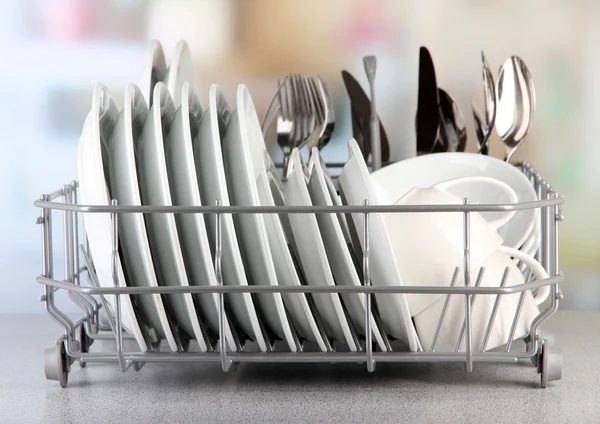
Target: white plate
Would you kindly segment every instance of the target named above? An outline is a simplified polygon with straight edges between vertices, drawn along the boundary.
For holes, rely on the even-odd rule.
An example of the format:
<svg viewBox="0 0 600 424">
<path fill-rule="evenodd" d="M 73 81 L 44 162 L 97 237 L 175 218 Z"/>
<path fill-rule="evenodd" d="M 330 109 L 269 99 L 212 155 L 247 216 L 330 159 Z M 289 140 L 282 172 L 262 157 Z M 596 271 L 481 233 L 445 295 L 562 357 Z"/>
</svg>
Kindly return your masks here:
<svg viewBox="0 0 600 424">
<path fill-rule="evenodd" d="M 403 285 L 383 217 L 379 214 L 370 214 L 370 256 L 371 284 L 375 286 L 399 286 Z M 349 158 L 338 180 L 343 198 L 347 204 L 358 206 L 363 204 L 363 200 L 368 199 L 371 205 L 381 204 L 358 145 L 354 139 L 350 139 L 348 143 L 349 147 Z M 377 294 L 376 298 L 379 311 L 387 333 L 405 342 L 411 351 L 416 351 L 420 349 L 420 345 L 410 314 L 405 294 Z M 351 214 L 354 227 L 360 245 L 354 248 L 358 249 L 364 245 L 364 214 Z"/>
<path fill-rule="evenodd" d="M 264 218 L 279 283 L 294 286 L 302 285 L 301 278 L 295 264 L 291 249 L 291 243 L 287 240 L 283 222 L 286 217 L 276 214 L 265 214 Z M 306 339 L 316 342 L 322 351 L 328 350 L 324 337 L 316 321 L 307 299 L 307 295 L 303 293 L 289 294 L 282 296 L 296 328 Z M 264 139 L 261 147 L 258 142 L 255 148 L 263 148 L 264 168 L 260 170 L 257 182 L 259 195 L 262 206 L 284 206 L 285 204 L 281 182 L 274 164 L 264 145 Z"/>
<path fill-rule="evenodd" d="M 182 87 L 181 100 L 181 106 L 177 111 L 172 123 L 170 132 L 165 143 L 165 152 L 173 205 L 178 206 L 202 206 L 193 152 L 192 144 L 198 133 L 202 111 L 198 98 L 191 87 L 186 83 Z M 205 218 L 203 214 L 176 214 L 175 218 L 180 237 L 183 254 L 191 284 L 201 286 L 218 286 L 206 229 Z M 195 295 L 198 300 L 203 314 L 216 335 L 219 331 L 219 317 L 218 313 L 219 303 L 218 294 Z M 237 349 L 227 316 L 224 317 L 225 334 L 230 350 L 235 351 Z"/>
<path fill-rule="evenodd" d="M 232 192 L 235 204 L 249 206 L 275 206 L 266 171 L 266 160 L 270 160 L 262 134 L 259 120 L 249 92 L 243 84 L 238 89 L 237 111 L 233 113 L 228 129 L 224 149 L 226 169 L 230 168 L 229 180 L 234 188 Z M 255 271 L 260 284 L 301 285 L 297 274 L 278 214 L 266 214 L 261 216 L 245 215 L 249 222 L 240 222 L 255 229 L 243 233 L 241 245 L 245 245 L 246 256 L 251 266 L 261 263 L 260 267 Z M 309 340 L 317 341 L 322 350 L 326 350 L 323 339 L 317 327 L 304 294 L 294 294 L 285 296 L 277 295 L 277 308 L 282 307 L 281 297 L 289 309 L 289 318 L 294 318 L 294 323 Z M 263 306 L 263 311 L 271 310 L 266 316 L 274 319 L 279 311 L 270 304 Z M 263 251 L 259 252 L 257 248 L 259 244 Z M 286 320 L 284 327 L 289 325 Z M 280 316 L 280 321 L 286 316 Z M 235 185 L 238 189 L 236 196 Z"/>
<path fill-rule="evenodd" d="M 338 206 L 342 205 L 342 201 L 340 197 L 333 181 L 329 174 L 329 173 L 321 155 L 319 153 L 318 157 L 320 165 L 323 171 L 321 174 L 323 177 L 331 200 L 333 205 Z M 338 214 L 338 220 L 346 243 L 351 244 L 351 238 L 347 221 L 345 214 Z M 317 166 L 317 162 L 313 158 L 313 166 Z"/>
<path fill-rule="evenodd" d="M 187 41 L 179 40 L 176 46 L 176 52 L 174 57 L 162 80 L 166 83 L 176 109 L 181 105 L 182 97 L 182 89 L 184 84 L 187 83 L 193 87 L 193 62 Z"/>
<path fill-rule="evenodd" d="M 138 79 L 138 85 L 145 99 L 148 106 L 151 107 L 153 102 L 152 99 L 154 87 L 157 82 L 162 81 L 165 77 L 167 69 L 164 51 L 161 44 L 158 40 L 150 40 L 149 56 L 146 65 L 139 78 Z"/>
<path fill-rule="evenodd" d="M 460 177 L 475 176 L 486 176 L 498 179 L 509 185 L 516 193 L 520 202 L 529 202 L 538 199 L 531 183 L 519 169 L 501 160 L 485 155 L 459 152 L 439 153 L 416 157 L 391 164 L 372 173 L 371 179 L 387 198 L 391 205 L 415 187 L 425 188 L 439 182 Z M 512 219 L 506 224 L 498 229 L 498 233 L 504 240 L 504 245 L 519 249 L 533 231 L 536 210 L 530 209 L 516 212 Z M 477 183 L 458 185 L 447 190 L 461 198 L 469 197 L 472 203 L 503 203 L 510 202 L 507 195 L 490 188 L 489 184 Z M 504 213 L 481 213 L 486 220 L 492 220 L 500 218 Z"/>
<path fill-rule="evenodd" d="M 248 89 L 242 83 L 237 89 L 237 107 L 230 118 L 222 145 L 226 176 L 231 196 L 231 201 L 234 206 L 261 206 L 256 183 L 257 177 L 256 169 L 264 169 L 264 160 L 263 151 L 250 147 L 256 143 L 255 138 L 262 137 L 259 121 Z M 250 274 L 250 281 L 256 285 L 278 285 L 276 273 L 263 215 L 253 214 L 234 215 L 234 222 L 239 232 L 239 242 L 245 254 L 245 265 Z M 297 347 L 293 337 L 281 293 L 259 294 L 257 298 L 267 323 L 274 333 L 287 343 L 291 351 L 296 351 Z M 257 125 L 259 132 L 255 133 Z"/>
<path fill-rule="evenodd" d="M 221 139 L 224 135 L 227 124 L 230 117 L 230 112 L 226 99 L 217 85 L 212 85 L 209 94 L 209 107 L 204 113 L 201 119 L 198 136 L 194 139 L 193 146 L 197 174 L 203 205 L 214 205 L 218 199 L 223 206 L 229 206 L 230 202 L 226 179 L 221 146 Z M 248 284 L 232 216 L 228 214 L 223 214 L 221 222 L 222 238 L 222 268 L 224 284 L 229 285 L 244 286 Z M 226 299 L 231 305 L 237 324 L 246 335 L 256 341 L 261 351 L 267 351 L 265 338 L 262 332 L 252 297 L 248 292 L 242 294 L 226 295 Z M 216 236 L 216 221 L 214 215 L 207 220 L 207 225 L 212 249 L 214 253 Z"/>
<path fill-rule="evenodd" d="M 169 131 L 175 112 L 173 104 L 164 84 L 160 82 L 155 85 L 153 96 L 155 100 L 139 138 L 137 147 L 138 159 L 138 172 L 143 205 L 172 206 L 165 156 L 165 147 L 164 140 Z M 146 218 L 151 249 L 160 283 L 172 286 L 190 286 L 181 249 L 174 216 L 170 214 L 148 214 Z M 171 312 L 186 333 L 198 341 L 201 351 L 207 351 L 207 344 L 205 340 L 191 294 L 187 293 L 180 295 L 168 295 L 167 300 Z"/>
<path fill-rule="evenodd" d="M 333 275 L 337 285 L 346 285 L 361 286 L 362 284 L 354 262 L 350 253 L 348 244 L 342 230 L 337 214 L 317 214 L 317 219 Z M 316 147 L 312 149 L 308 168 L 310 176 L 308 186 L 309 191 L 312 202 L 315 206 L 334 206 L 328 187 L 319 151 Z M 365 319 L 365 297 L 361 294 L 341 294 L 342 298 L 354 325 L 362 334 L 366 334 Z M 373 336 L 382 351 L 388 351 L 385 343 L 372 315 L 370 313 Z"/>
<path fill-rule="evenodd" d="M 108 145 L 111 191 L 113 196 L 119 201 L 119 205 L 136 206 L 142 206 L 136 169 L 135 144 L 142 130 L 148 114 L 148 108 L 142 93 L 136 85 L 130 84 L 125 91 L 124 102 L 124 107 L 117 120 L 113 134 Z M 154 267 L 143 214 L 122 214 L 119 218 L 119 237 L 121 245 L 123 260 L 128 277 L 128 281 L 131 285 L 143 287 L 158 287 L 158 282 Z M 178 347 L 174 338 L 161 296 L 142 296 L 137 297 L 143 314 L 161 338 L 165 338 L 172 351 L 177 351 Z"/>
<path fill-rule="evenodd" d="M 108 140 L 111 136 L 119 113 L 110 93 L 106 87 L 100 84 L 94 88 L 92 100 L 92 108 L 85 121 L 83 130 L 78 145 L 78 175 L 80 187 L 80 203 L 84 205 L 110 205 L 111 201 L 107 181 L 108 175 L 105 171 L 104 157 L 108 155 L 106 151 Z M 89 213 L 84 215 L 84 224 L 94 265 L 97 275 L 99 285 L 103 287 L 114 287 L 112 272 L 112 248 L 114 240 L 113 236 L 112 221 L 110 214 Z M 147 351 L 148 347 L 141 330 L 129 295 L 122 295 L 120 301 L 122 321 L 124 329 L 135 338 L 142 351 Z M 116 267 L 116 274 L 119 287 L 127 287 L 120 259 L 117 256 Z M 107 301 L 114 311 L 114 296 L 106 296 Z"/>
<path fill-rule="evenodd" d="M 289 214 L 289 221 L 293 234 L 293 238 L 303 271 L 309 285 L 326 285 L 331 286 L 335 285 L 327 254 L 315 215 L 311 214 Z M 313 298 L 326 330 L 327 334 L 336 340 L 348 344 L 351 351 L 357 351 L 357 346 L 353 337 L 338 293 L 330 294 L 313 294 Z M 313 206 L 310 197 L 302 164 L 302 159 L 297 148 L 291 152 L 287 169 L 287 180 L 283 184 L 283 188 L 286 205 L 291 206 Z"/>
</svg>

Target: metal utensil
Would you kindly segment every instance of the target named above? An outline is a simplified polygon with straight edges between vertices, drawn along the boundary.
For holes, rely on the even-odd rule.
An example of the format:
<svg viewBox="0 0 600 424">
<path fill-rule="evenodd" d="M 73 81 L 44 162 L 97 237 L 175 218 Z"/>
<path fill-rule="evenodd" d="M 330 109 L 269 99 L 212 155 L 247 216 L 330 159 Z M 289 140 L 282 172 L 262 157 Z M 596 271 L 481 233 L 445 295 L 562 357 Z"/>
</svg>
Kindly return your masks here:
<svg viewBox="0 0 600 424">
<path fill-rule="evenodd" d="M 417 155 L 431 153 L 436 143 L 440 121 L 438 92 L 434 66 L 431 56 L 427 48 L 423 46 L 420 48 L 418 102 L 416 116 L 416 141 Z"/>
<path fill-rule="evenodd" d="M 325 82 L 320 76 L 317 76 L 317 83 L 323 108 L 325 125 L 321 134 L 318 146 L 319 150 L 323 149 L 327 144 L 331 138 L 335 127 L 335 113 L 332 99 L 328 92 Z M 313 79 L 310 80 L 314 83 Z"/>
<path fill-rule="evenodd" d="M 467 138 L 466 124 L 463 113 L 458 105 L 450 95 L 442 88 L 438 88 L 439 98 L 439 114 L 440 118 L 439 135 L 436 141 L 435 151 L 456 152 L 464 152 L 466 146 Z"/>
<path fill-rule="evenodd" d="M 381 156 L 381 145 L 379 126 L 379 122 L 376 110 L 375 93 L 375 87 L 374 83 L 377 65 L 376 56 L 371 55 L 363 57 L 363 63 L 368 80 L 370 89 L 371 105 L 371 110 L 369 126 L 370 128 L 370 142 L 372 162 L 372 170 L 375 171 L 381 168 L 382 159 Z"/>
<path fill-rule="evenodd" d="M 335 119 L 333 107 L 333 103 L 328 93 L 323 80 L 318 76 L 318 83 L 313 77 L 305 77 L 304 81 L 307 89 L 310 101 L 313 105 L 314 115 L 315 120 L 314 124 L 314 128 L 309 139 L 306 144 L 310 152 L 314 146 L 320 150 L 326 145 L 331 138 L 335 124 Z"/>
<path fill-rule="evenodd" d="M 319 93 L 315 90 L 316 86 L 310 77 L 303 76 L 302 78 L 304 106 L 306 109 L 305 114 L 311 117 L 309 124 L 312 128 L 312 130 L 306 138 L 298 144 L 298 148 L 307 146 L 309 152 L 320 144 L 321 136 L 323 134 L 326 122 L 324 107 L 319 97 Z"/>
<path fill-rule="evenodd" d="M 495 125 L 497 133 L 503 141 L 506 148 L 505 161 L 509 162 L 513 154 L 522 144 L 530 129 L 536 105 L 535 90 L 531 76 L 527 67 L 523 60 L 516 56 L 511 56 L 501 67 L 496 84 L 496 101 L 497 105 Z"/>
<path fill-rule="evenodd" d="M 341 73 L 347 93 L 350 99 L 353 131 L 353 135 L 363 154 L 363 158 L 367 161 L 371 151 L 370 144 L 370 134 L 371 102 L 359 83 L 348 71 L 344 70 Z M 389 142 L 387 134 L 379 118 L 379 127 L 381 143 L 381 156 L 383 164 L 388 163 L 390 157 Z"/>
<path fill-rule="evenodd" d="M 489 151 L 489 138 L 493 129 L 496 115 L 496 92 L 493 77 L 487 61 L 482 50 L 481 56 L 482 62 L 482 72 L 484 91 L 484 113 L 483 115 L 473 101 L 472 108 L 476 132 L 479 144 L 478 152 L 482 154 L 487 155 Z"/>
</svg>

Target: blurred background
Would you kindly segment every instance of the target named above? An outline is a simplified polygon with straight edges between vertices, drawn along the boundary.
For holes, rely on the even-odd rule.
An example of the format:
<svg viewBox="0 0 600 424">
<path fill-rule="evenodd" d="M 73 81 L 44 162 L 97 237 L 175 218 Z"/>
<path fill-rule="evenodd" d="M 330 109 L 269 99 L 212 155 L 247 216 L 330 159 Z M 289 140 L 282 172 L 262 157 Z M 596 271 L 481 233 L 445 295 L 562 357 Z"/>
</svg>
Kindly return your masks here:
<svg viewBox="0 0 600 424">
<path fill-rule="evenodd" d="M 346 140 L 351 136 L 349 103 L 339 74 L 347 68 L 368 89 L 361 58 L 368 53 L 379 57 L 376 81 L 379 113 L 392 144 L 392 159 L 399 160 L 415 155 L 414 115 L 416 111 L 419 45 L 427 45 L 433 57 L 439 85 L 451 93 L 463 110 L 468 123 L 469 151 L 475 151 L 476 139 L 470 110 L 473 99 L 482 107 L 481 49 L 495 72 L 510 54 L 523 57 L 536 83 L 537 111 L 528 140 L 513 159 L 528 159 L 565 198 L 566 221 L 561 226 L 561 268 L 566 275 L 564 308 L 571 309 L 600 309 L 600 169 L 600 145 L 596 132 L 600 110 L 600 3 L 596 0 L 430 0 L 426 1 L 364 0 L 6 0 L 0 1 L 0 96 L 0 127 L 2 131 L 0 163 L 0 194 L 2 198 L 0 257 L 0 312 L 43 312 L 38 297 L 42 289 L 34 280 L 41 271 L 40 228 L 33 223 L 40 212 L 31 205 L 37 197 L 77 178 L 76 155 L 79 135 L 90 105 L 93 86 L 100 81 L 109 87 L 120 106 L 126 84 L 136 81 L 147 59 L 150 38 L 162 41 L 168 61 L 179 38 L 188 41 L 196 64 L 196 90 L 205 106 L 210 83 L 219 83 L 234 107 L 236 85 L 244 82 L 250 89 L 261 117 L 275 91 L 276 81 L 292 71 L 323 76 L 335 101 L 337 122 L 333 139 L 322 152 L 327 160 L 338 161 L 347 158 Z M 493 137 L 491 154 L 499 158 L 504 154 L 501 141 Z M 281 155 L 272 147 L 274 156 Z"/>
</svg>

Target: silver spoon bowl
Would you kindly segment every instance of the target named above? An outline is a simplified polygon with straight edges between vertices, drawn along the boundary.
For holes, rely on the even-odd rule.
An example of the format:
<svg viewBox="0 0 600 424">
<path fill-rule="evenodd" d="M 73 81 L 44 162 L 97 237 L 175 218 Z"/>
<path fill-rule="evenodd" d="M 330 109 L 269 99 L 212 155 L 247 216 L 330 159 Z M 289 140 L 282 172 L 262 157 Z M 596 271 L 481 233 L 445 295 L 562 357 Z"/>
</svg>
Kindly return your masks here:
<svg viewBox="0 0 600 424">
<path fill-rule="evenodd" d="M 478 152 L 482 154 L 487 155 L 489 151 L 489 138 L 493 129 L 496 115 L 496 92 L 493 77 L 487 61 L 483 52 L 481 53 L 482 65 L 482 72 L 484 91 L 484 111 L 483 115 L 473 101 L 472 108 L 476 132 L 479 144 Z"/>
<path fill-rule="evenodd" d="M 454 152 L 464 152 L 466 147 L 467 137 L 466 124 L 463 113 L 458 105 L 450 95 L 442 88 L 438 88 L 439 101 L 440 124 L 435 151 Z"/>
<path fill-rule="evenodd" d="M 536 107 L 535 90 L 531 76 L 527 67 L 523 60 L 516 56 L 512 56 L 501 67 L 496 85 L 496 101 L 497 105 L 495 125 L 497 133 L 505 144 L 505 161 L 509 162 L 514 153 L 523 143 L 530 129 Z"/>
</svg>

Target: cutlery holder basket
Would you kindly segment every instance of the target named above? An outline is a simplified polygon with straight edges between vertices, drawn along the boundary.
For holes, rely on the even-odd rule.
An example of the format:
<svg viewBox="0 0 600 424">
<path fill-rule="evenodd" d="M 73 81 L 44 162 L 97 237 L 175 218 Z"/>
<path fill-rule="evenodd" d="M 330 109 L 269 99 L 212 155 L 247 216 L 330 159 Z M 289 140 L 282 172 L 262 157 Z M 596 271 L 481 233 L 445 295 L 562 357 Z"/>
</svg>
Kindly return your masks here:
<svg viewBox="0 0 600 424">
<path fill-rule="evenodd" d="M 233 207 L 216 206 L 188 207 L 118 206 L 116 199 L 111 206 L 79 205 L 77 201 L 77 183 L 73 182 L 52 193 L 43 195 L 35 204 L 42 212 L 36 223 L 41 226 L 43 263 L 42 274 L 36 278 L 43 288 L 42 300 L 47 311 L 64 329 L 55 346 L 45 351 L 45 376 L 66 386 L 71 365 L 76 361 L 83 367 L 90 362 L 115 362 L 123 372 L 132 367 L 137 371 L 147 362 L 207 362 L 220 363 L 224 372 L 233 369 L 243 362 L 344 362 L 365 363 L 370 372 L 378 362 L 462 362 L 470 373 L 475 362 L 514 363 L 524 359 L 531 360 L 541 375 L 542 388 L 549 381 L 561 379 L 562 370 L 562 354 L 550 337 L 542 335 L 540 326 L 558 310 L 561 293 L 558 285 L 564 279 L 559 270 L 558 240 L 563 200 L 529 163 L 516 164 L 528 178 L 538 194 L 538 201 L 528 203 L 487 205 L 479 204 L 449 205 L 293 207 Z M 334 285 L 267 286 L 263 285 L 235 286 L 223 285 L 221 274 L 221 215 L 226 214 L 245 214 L 250 213 L 268 214 L 313 213 L 363 214 L 365 226 L 362 270 L 363 286 Z M 114 287 L 100 287 L 86 241 L 79 224 L 83 213 L 112 214 L 113 240 L 118 240 L 118 218 L 123 213 L 202 213 L 217 222 L 214 258 L 218 286 L 156 287 L 118 287 L 115 268 L 119 252 L 118 242 L 112 246 Z M 265 323 L 261 322 L 268 345 L 268 352 L 257 352 L 241 337 L 236 337 L 237 350 L 233 351 L 223 338 L 226 309 L 223 297 L 234 293 L 307 293 L 309 297 L 318 293 L 360 294 L 365 300 L 364 334 L 359 335 L 353 327 L 353 336 L 357 341 L 358 350 L 349 352 L 347 346 L 328 339 L 327 351 L 311 351 L 308 344 L 294 332 L 297 350 L 279 349 L 276 338 L 269 332 Z M 451 284 L 432 286 L 372 286 L 369 265 L 369 215 L 376 213 L 416 213 L 421 212 L 452 212 L 463 214 L 464 259 L 462 264 L 458 264 Z M 540 209 L 539 246 L 534 255 L 548 274 L 548 278 L 530 281 L 531 272 L 523 271 L 527 276 L 523 284 L 511 286 L 478 287 L 469 272 L 464 273 L 461 269 L 469 269 L 469 217 L 471 212 L 497 212 L 526 209 Z M 183 293 L 204 294 L 214 293 L 219 303 L 219 327 L 206 352 L 195 351 L 194 343 L 182 335 L 177 335 L 178 352 L 161 351 L 154 335 L 142 326 L 143 337 L 148 341 L 149 351 L 130 349 L 131 336 L 123 328 L 123 295 L 154 296 Z M 389 348 L 384 352 L 376 346 L 371 329 L 376 315 L 376 299 L 371 295 L 386 296 L 394 293 L 439 295 L 446 301 L 439 319 L 437 332 L 442 324 L 450 296 L 460 296 L 464 301 L 464 321 L 458 345 L 454 351 L 436 351 L 434 347 L 427 351 L 407 352 L 394 348 L 391 340 L 384 336 Z M 486 328 L 486 341 L 495 318 L 502 295 L 520 294 L 519 306 L 515 312 L 512 327 L 518 321 L 523 297 L 526 292 L 548 287 L 551 295 L 531 322 L 524 349 L 513 346 L 514 327 L 505 344 L 499 348 L 487 350 L 485 344 L 476 346 L 472 339 L 473 325 L 472 308 L 477 296 L 494 296 L 496 300 Z M 53 221 L 56 214 L 62 215 L 62 248 L 64 252 L 64 278 L 55 277 L 55 231 L 59 225 Z M 63 289 L 82 312 L 80 319 L 72 320 L 55 303 L 55 292 Z M 113 352 L 90 352 L 89 348 L 95 340 L 115 340 Z M 459 272 L 463 276 L 461 284 L 453 284 Z"/>
</svg>

